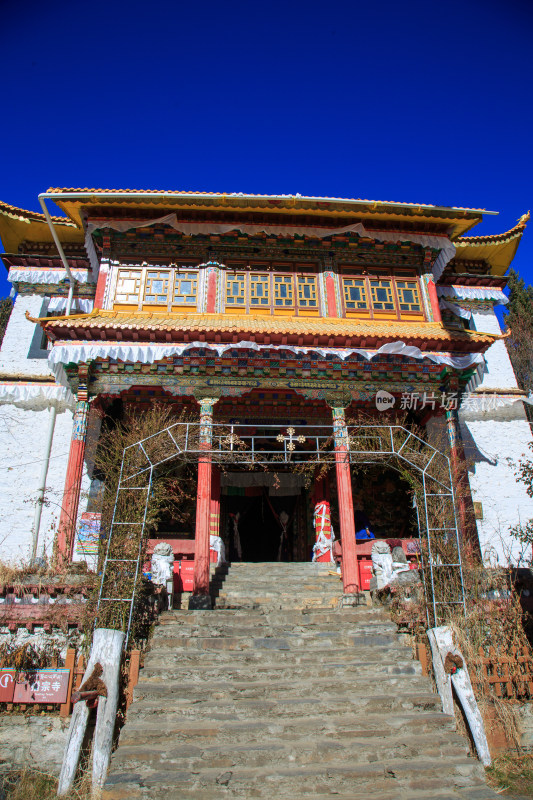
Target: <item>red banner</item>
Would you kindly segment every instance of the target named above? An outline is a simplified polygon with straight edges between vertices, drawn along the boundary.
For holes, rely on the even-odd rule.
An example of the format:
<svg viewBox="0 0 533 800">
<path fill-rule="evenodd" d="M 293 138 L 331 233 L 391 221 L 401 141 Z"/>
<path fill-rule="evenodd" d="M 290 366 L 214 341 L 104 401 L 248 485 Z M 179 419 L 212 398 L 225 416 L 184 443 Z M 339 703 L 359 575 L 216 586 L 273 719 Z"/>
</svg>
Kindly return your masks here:
<svg viewBox="0 0 533 800">
<path fill-rule="evenodd" d="M 0 669 L 0 703 L 9 703 L 13 702 L 13 698 L 15 683 L 15 669 Z"/>
<path fill-rule="evenodd" d="M 70 669 L 41 669 L 41 670 L 18 674 L 13 696 L 13 703 L 51 703 L 60 704 L 66 702 L 69 682 Z"/>
</svg>

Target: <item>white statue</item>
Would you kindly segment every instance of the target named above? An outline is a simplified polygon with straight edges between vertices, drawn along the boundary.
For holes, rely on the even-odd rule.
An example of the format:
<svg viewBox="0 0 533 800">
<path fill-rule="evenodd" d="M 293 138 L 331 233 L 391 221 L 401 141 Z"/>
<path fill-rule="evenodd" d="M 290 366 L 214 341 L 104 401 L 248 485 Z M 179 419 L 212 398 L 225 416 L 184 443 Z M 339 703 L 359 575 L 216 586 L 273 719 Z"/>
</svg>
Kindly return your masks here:
<svg viewBox="0 0 533 800">
<path fill-rule="evenodd" d="M 151 582 L 157 585 L 162 585 L 168 588 L 167 583 L 173 580 L 173 571 L 174 557 L 171 545 L 165 542 L 160 542 L 154 548 L 151 561 Z"/>
<path fill-rule="evenodd" d="M 217 551 L 217 566 L 226 562 L 225 557 L 225 548 L 223 540 L 218 536 L 210 535 L 210 549 Z"/>
<path fill-rule="evenodd" d="M 398 553 L 394 554 L 397 560 L 393 560 L 393 555 L 390 547 L 386 541 L 381 540 L 377 540 L 373 543 L 371 555 L 373 570 L 377 583 L 377 589 L 381 589 L 395 581 L 400 573 L 409 571 L 409 566 L 406 558 L 402 550 L 403 560 Z"/>
</svg>

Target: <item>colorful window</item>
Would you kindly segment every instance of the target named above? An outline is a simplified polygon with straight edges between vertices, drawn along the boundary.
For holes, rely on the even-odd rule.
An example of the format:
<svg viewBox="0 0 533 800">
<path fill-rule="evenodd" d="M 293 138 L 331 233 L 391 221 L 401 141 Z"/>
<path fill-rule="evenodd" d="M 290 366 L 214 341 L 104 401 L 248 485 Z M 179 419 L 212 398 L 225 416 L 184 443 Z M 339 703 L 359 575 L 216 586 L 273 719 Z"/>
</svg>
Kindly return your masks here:
<svg viewBox="0 0 533 800">
<path fill-rule="evenodd" d="M 115 303 L 120 304 L 134 304 L 138 306 L 141 283 L 142 270 L 137 270 L 119 269 L 117 279 L 115 295 Z"/>
<path fill-rule="evenodd" d="M 298 304 L 300 308 L 317 308 L 318 304 L 317 297 L 316 277 L 301 276 L 297 276 L 297 282 Z"/>
<path fill-rule="evenodd" d="M 144 295 L 144 303 L 149 304 L 167 305 L 168 301 L 168 296 L 170 281 L 170 273 L 167 271 L 157 271 L 147 270 Z"/>
<path fill-rule="evenodd" d="M 251 273 L 250 278 L 250 307 L 268 307 L 270 304 L 270 292 L 269 281 L 270 277 L 268 274 L 264 275 Z"/>
<path fill-rule="evenodd" d="M 372 303 L 374 310 L 379 311 L 394 311 L 395 309 L 394 300 L 392 290 L 391 280 L 379 280 L 371 279 L 370 283 Z"/>
<path fill-rule="evenodd" d="M 416 281 L 396 281 L 400 311 L 413 312 L 421 312 L 420 296 L 418 290 L 418 285 Z"/>
<path fill-rule="evenodd" d="M 365 284 L 365 280 L 356 278 L 343 278 L 343 290 L 346 310 L 348 311 L 367 310 L 368 306 L 367 301 L 367 296 Z"/>
<path fill-rule="evenodd" d="M 293 307 L 293 292 L 292 275 L 274 275 L 274 303 L 275 307 Z"/>
<path fill-rule="evenodd" d="M 244 307 L 246 302 L 246 273 L 228 273 L 226 276 L 226 306 L 240 306 Z"/>
<path fill-rule="evenodd" d="M 196 271 L 177 272 L 175 278 L 173 298 L 173 304 L 178 305 L 196 305 L 198 276 Z"/>
</svg>

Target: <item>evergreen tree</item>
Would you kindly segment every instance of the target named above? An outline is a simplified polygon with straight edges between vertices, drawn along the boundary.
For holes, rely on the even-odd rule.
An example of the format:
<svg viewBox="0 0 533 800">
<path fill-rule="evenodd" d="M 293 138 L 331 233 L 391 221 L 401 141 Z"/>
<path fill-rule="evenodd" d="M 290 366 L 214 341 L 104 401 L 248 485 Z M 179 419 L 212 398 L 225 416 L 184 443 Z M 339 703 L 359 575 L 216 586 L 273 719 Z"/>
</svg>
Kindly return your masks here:
<svg viewBox="0 0 533 800">
<path fill-rule="evenodd" d="M 526 283 L 514 270 L 510 270 L 508 283 L 510 291 L 509 302 L 506 315 L 504 320 L 510 335 L 506 340 L 506 344 L 519 387 L 528 393 L 533 392 L 533 286 L 524 284 Z"/>
</svg>

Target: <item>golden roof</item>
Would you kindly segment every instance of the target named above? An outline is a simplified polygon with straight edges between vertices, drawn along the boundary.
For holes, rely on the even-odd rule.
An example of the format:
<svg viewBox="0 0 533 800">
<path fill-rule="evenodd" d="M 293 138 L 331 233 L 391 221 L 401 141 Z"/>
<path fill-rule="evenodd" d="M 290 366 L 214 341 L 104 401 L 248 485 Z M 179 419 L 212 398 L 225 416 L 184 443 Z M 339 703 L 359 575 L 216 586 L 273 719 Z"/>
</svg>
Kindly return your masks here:
<svg viewBox="0 0 533 800">
<path fill-rule="evenodd" d="M 16 253 L 22 241 L 35 242 L 54 242 L 44 214 L 25 210 L 0 201 L 0 236 L 5 252 Z M 66 217 L 60 216 L 51 216 L 59 238 L 64 243 L 71 243 L 82 244 L 84 240 L 84 234 L 80 227 Z"/>
<path fill-rule="evenodd" d="M 462 237 L 455 241 L 456 251 L 455 261 L 470 260 L 484 260 L 491 265 L 491 275 L 503 276 L 513 260 L 525 228 L 530 218 L 530 211 L 522 216 L 514 227 L 506 232 L 488 236 Z"/>
<path fill-rule="evenodd" d="M 405 222 L 418 223 L 422 226 L 432 225 L 444 226 L 452 236 L 461 235 L 482 220 L 482 215 L 498 213 L 485 210 L 388 201 L 294 195 L 270 195 L 237 193 L 191 192 L 177 190 L 161 191 L 92 189 L 88 188 L 50 188 L 48 192 L 60 208 L 77 224 L 81 224 L 82 212 L 92 207 L 93 211 L 119 207 L 153 212 L 155 207 L 162 213 L 178 209 L 183 210 L 191 209 L 209 211 L 252 211 L 275 214 L 283 213 L 291 217 L 306 216 L 328 217 L 341 221 L 351 218 L 400 225 Z"/>
<path fill-rule="evenodd" d="M 141 330 L 148 341 L 152 340 L 152 334 L 156 334 L 155 340 L 173 340 L 185 333 L 224 335 L 226 340 L 235 336 L 237 341 L 251 335 L 274 337 L 310 338 L 320 340 L 324 346 L 328 346 L 328 340 L 340 338 L 361 342 L 380 342 L 401 340 L 406 343 L 429 342 L 439 349 L 478 351 L 487 347 L 500 337 L 492 334 L 448 329 L 441 323 L 341 319 L 337 318 L 263 316 L 220 314 L 155 314 L 143 312 L 105 311 L 96 309 L 89 314 L 42 318 L 38 319 L 28 317 L 31 321 L 40 323 L 44 329 L 61 339 L 61 332 L 75 329 L 81 336 L 93 330 L 107 330 L 109 338 L 126 340 L 127 332 L 135 333 L 135 341 L 141 340 Z M 116 331 L 120 336 L 111 336 Z"/>
</svg>

